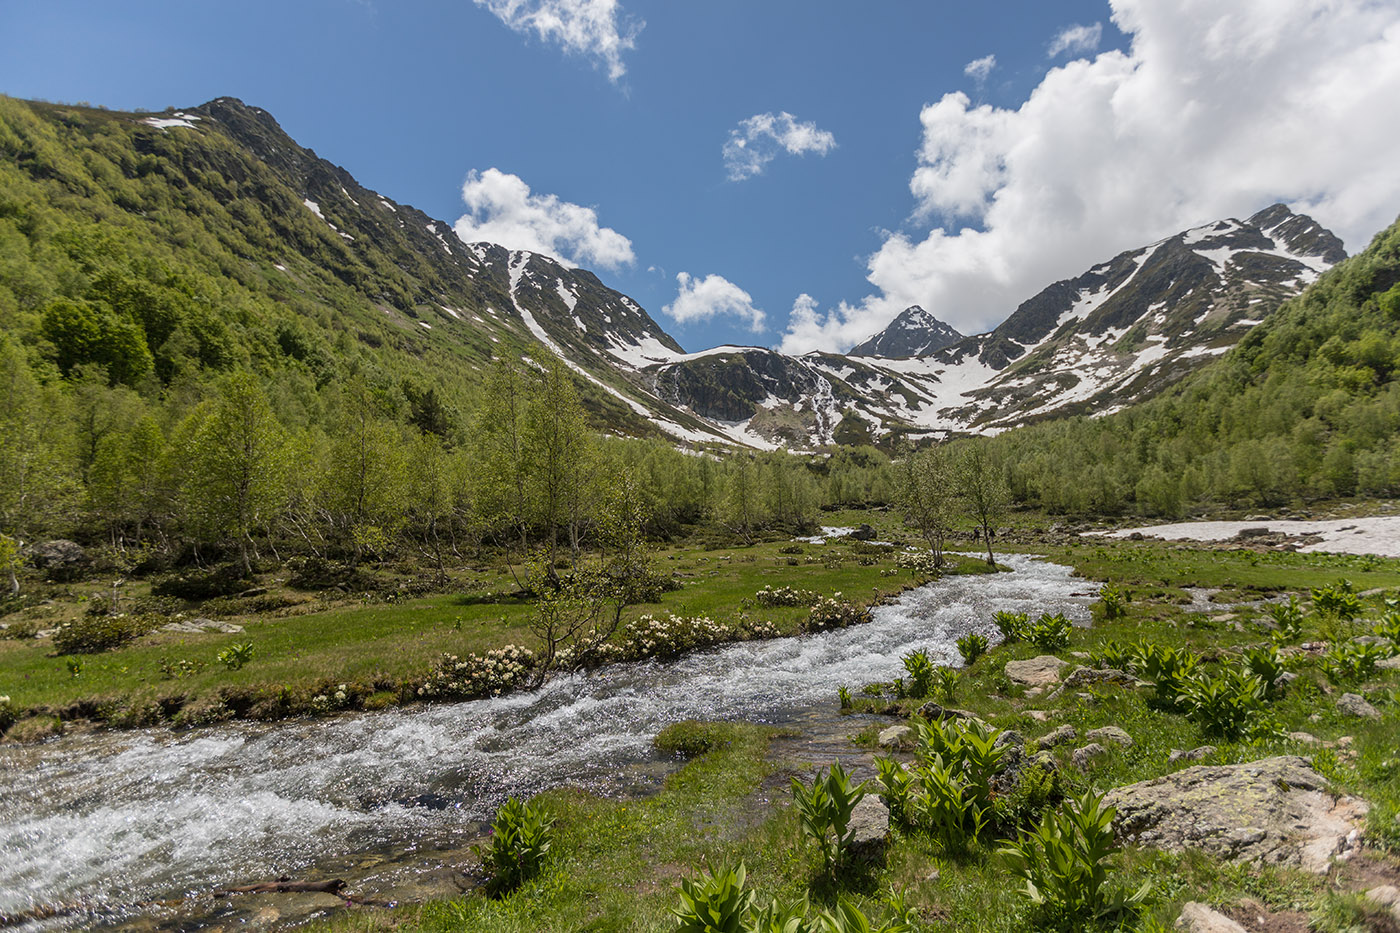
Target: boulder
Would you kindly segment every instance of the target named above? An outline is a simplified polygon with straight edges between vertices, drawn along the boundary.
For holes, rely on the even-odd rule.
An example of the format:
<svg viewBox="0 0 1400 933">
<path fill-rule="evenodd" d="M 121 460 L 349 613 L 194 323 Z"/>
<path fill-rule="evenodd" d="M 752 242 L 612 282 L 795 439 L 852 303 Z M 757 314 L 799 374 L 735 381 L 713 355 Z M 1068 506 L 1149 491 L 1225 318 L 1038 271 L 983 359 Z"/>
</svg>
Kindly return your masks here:
<svg viewBox="0 0 1400 933">
<path fill-rule="evenodd" d="M 1092 730 L 1086 733 L 1085 738 L 1091 742 L 1115 744 L 1125 748 L 1133 747 L 1134 741 L 1131 736 L 1124 730 L 1118 726 L 1110 725 Z"/>
<path fill-rule="evenodd" d="M 860 800 L 852 813 L 848 828 L 851 832 L 849 851 L 853 856 L 864 859 L 876 859 L 882 854 L 889 832 L 889 811 L 877 795 L 869 794 Z"/>
<path fill-rule="evenodd" d="M 1097 759 L 1108 753 L 1107 749 L 1100 743 L 1091 743 L 1074 750 L 1072 754 L 1072 761 L 1074 765 L 1082 770 L 1087 769 Z"/>
<path fill-rule="evenodd" d="M 1374 719 L 1381 719 L 1381 714 L 1377 709 L 1358 694 L 1346 693 L 1339 698 L 1336 704 L 1337 710 L 1345 715 L 1361 718 Z"/>
<path fill-rule="evenodd" d="M 1174 925 L 1174 929 L 1188 933 L 1247 933 L 1246 928 L 1222 914 L 1199 902 L 1188 902 L 1183 907 Z"/>
<path fill-rule="evenodd" d="M 912 730 L 910 726 L 895 725 L 882 730 L 877 737 L 877 744 L 883 748 L 895 748 L 904 747 L 912 743 Z"/>
<path fill-rule="evenodd" d="M 1032 687 L 1041 687 L 1059 683 L 1061 679 L 1060 673 L 1069 663 L 1053 655 L 1043 655 L 1032 659 L 1007 662 L 1004 669 L 1007 677 L 1014 683 Z"/>
<path fill-rule="evenodd" d="M 1045 750 L 1074 741 L 1079 737 L 1074 725 L 1064 724 L 1036 740 L 1036 749 Z"/>
<path fill-rule="evenodd" d="M 1384 885 L 1369 890 L 1364 894 L 1365 899 L 1378 907 L 1387 909 L 1396 920 L 1400 922 L 1400 889 L 1393 885 Z"/>
<path fill-rule="evenodd" d="M 1378 661 L 1377 667 L 1386 670 L 1400 670 L 1400 655 Z"/>
<path fill-rule="evenodd" d="M 31 547 L 28 553 L 28 562 L 36 569 L 43 571 L 48 579 L 60 582 L 71 579 L 80 574 L 89 564 L 90 560 L 84 548 L 71 540 L 57 539 L 37 544 Z"/>
<path fill-rule="evenodd" d="M 1198 849 L 1231 861 L 1281 865 L 1321 874 L 1335 856 L 1347 857 L 1358 843 L 1367 804 L 1359 799 L 1335 796 L 1328 791 L 1327 781 L 1299 756 L 1281 756 L 1243 764 L 1191 767 L 1171 775 L 1114 789 L 1104 802 L 1117 810 L 1114 826 L 1118 839 L 1171 851 Z"/>
<path fill-rule="evenodd" d="M 933 701 L 929 701 L 918 709 L 918 715 L 930 721 L 949 719 L 962 719 L 973 720 L 978 718 L 976 714 L 970 711 L 953 708 L 944 707 Z"/>
<path fill-rule="evenodd" d="M 1172 749 L 1169 754 L 1168 763 L 1173 764 L 1183 760 L 1190 761 L 1198 761 L 1203 760 L 1216 752 L 1216 746 L 1210 745 L 1205 745 L 1189 750 Z"/>
<path fill-rule="evenodd" d="M 1145 685 L 1145 682 L 1124 671 L 1115 669 L 1100 669 L 1085 667 L 1079 667 L 1069 674 L 1062 683 L 1047 699 L 1051 701 L 1058 699 L 1063 693 L 1093 684 L 1106 684 L 1125 687 L 1135 687 Z"/>
<path fill-rule="evenodd" d="M 244 628 L 240 625 L 223 621 L 198 618 L 164 624 L 161 631 L 185 634 L 200 634 L 209 633 L 236 634 L 244 632 Z"/>
<path fill-rule="evenodd" d="M 876 538 L 876 533 L 872 526 L 868 524 L 861 524 L 849 533 L 849 537 L 862 541 L 872 541 Z"/>
</svg>

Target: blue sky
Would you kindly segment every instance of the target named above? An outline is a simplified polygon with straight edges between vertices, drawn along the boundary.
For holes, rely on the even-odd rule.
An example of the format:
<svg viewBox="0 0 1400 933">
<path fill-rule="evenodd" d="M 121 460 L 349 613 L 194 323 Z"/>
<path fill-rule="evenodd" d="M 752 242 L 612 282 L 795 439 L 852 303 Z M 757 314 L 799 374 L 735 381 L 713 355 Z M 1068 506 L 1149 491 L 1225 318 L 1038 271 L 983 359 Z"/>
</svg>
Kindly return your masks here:
<svg viewBox="0 0 1400 933">
<path fill-rule="evenodd" d="M 1400 4 L 1391 0 L 1274 0 L 1266 4 L 1139 0 L 982 3 L 678 0 L 295 0 L 291 2 L 0 2 L 0 90 L 9 95 L 157 110 L 232 95 L 270 111 L 291 135 L 383 194 L 511 246 L 539 248 L 596 271 L 606 283 L 633 296 L 690 350 L 727 342 L 838 350 L 866 336 L 915 300 L 968 333 L 991 327 L 1044 284 L 1184 227 L 1288 201 L 1338 230 L 1353 251 L 1400 210 L 1395 162 L 1366 152 L 1397 152 L 1393 101 L 1400 98 Z"/>
</svg>

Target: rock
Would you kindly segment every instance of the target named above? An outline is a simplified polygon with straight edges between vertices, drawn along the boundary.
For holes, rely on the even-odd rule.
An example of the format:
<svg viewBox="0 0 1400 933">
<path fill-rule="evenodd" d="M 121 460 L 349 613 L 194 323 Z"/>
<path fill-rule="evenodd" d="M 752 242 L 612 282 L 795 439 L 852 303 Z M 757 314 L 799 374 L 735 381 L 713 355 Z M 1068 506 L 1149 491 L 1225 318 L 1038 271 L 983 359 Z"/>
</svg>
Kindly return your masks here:
<svg viewBox="0 0 1400 933">
<path fill-rule="evenodd" d="M 1074 690 L 1090 684 L 1108 684 L 1126 687 L 1137 687 L 1147 683 L 1126 672 L 1115 669 L 1099 669 L 1080 666 L 1068 675 L 1057 689 L 1049 695 L 1048 700 L 1054 701 L 1067 691 Z"/>
<path fill-rule="evenodd" d="M 851 833 L 849 848 L 852 855 L 865 859 L 874 859 L 882 854 L 889 832 L 889 811 L 877 795 L 866 795 L 856 806 L 852 813 L 848 827 Z"/>
<path fill-rule="evenodd" d="M 1315 736 L 1310 733 L 1304 732 L 1290 732 L 1287 737 L 1293 741 L 1303 744 L 1314 745 L 1319 744 L 1320 740 Z"/>
<path fill-rule="evenodd" d="M 1183 760 L 1192 761 L 1200 761 L 1215 753 L 1217 747 L 1209 745 L 1205 745 L 1186 751 L 1172 749 L 1169 754 L 1168 763 L 1173 764 Z"/>
<path fill-rule="evenodd" d="M 243 626 L 227 622 L 202 618 L 174 622 L 161 626 L 161 631 L 189 634 L 219 633 L 226 634 L 236 634 L 244 632 Z"/>
<path fill-rule="evenodd" d="M 1074 750 L 1072 754 L 1072 761 L 1075 766 L 1081 769 L 1086 769 L 1098 758 L 1106 754 L 1108 750 L 1100 743 L 1091 743 Z"/>
<path fill-rule="evenodd" d="M 879 746 L 883 748 L 895 748 L 904 747 L 910 744 L 912 740 L 910 737 L 913 731 L 910 726 L 895 725 L 882 730 L 879 734 L 877 740 Z"/>
<path fill-rule="evenodd" d="M 1020 733 L 1014 730 L 1003 730 L 998 733 L 993 743 L 993 747 L 1000 747 L 1008 745 L 1017 746 L 1025 746 L 1025 739 Z"/>
<path fill-rule="evenodd" d="M 1400 920 L 1400 889 L 1393 885 L 1384 885 L 1369 890 L 1364 894 L 1365 899 L 1379 907 L 1387 909 L 1396 920 Z"/>
<path fill-rule="evenodd" d="M 965 710 L 944 707 L 933 701 L 929 701 L 920 707 L 917 714 L 928 720 L 961 719 L 973 720 L 978 718 L 975 713 Z"/>
<path fill-rule="evenodd" d="M 1396 656 L 1379 661 L 1377 665 L 1378 669 L 1391 670 L 1400 670 L 1400 656 Z"/>
<path fill-rule="evenodd" d="M 1119 745 L 1126 748 L 1133 746 L 1134 741 L 1128 733 L 1119 727 L 1111 725 L 1092 730 L 1086 733 L 1085 738 L 1093 742 L 1107 742 Z"/>
<path fill-rule="evenodd" d="M 1345 715 L 1361 718 L 1376 719 L 1382 718 L 1380 712 L 1360 695 L 1349 693 L 1345 693 L 1336 703 L 1336 709 Z"/>
<path fill-rule="evenodd" d="M 50 580 L 61 582 L 72 579 L 88 566 L 90 560 L 84 548 L 71 540 L 56 539 L 37 544 L 30 548 L 28 554 L 28 561 L 36 569 L 43 571 Z"/>
<path fill-rule="evenodd" d="M 856 540 L 865 541 L 875 540 L 876 532 L 869 524 L 862 524 L 849 533 L 849 537 Z"/>
<path fill-rule="evenodd" d="M 1031 719 L 1038 722 L 1048 722 L 1052 717 L 1052 711 L 1034 709 L 1026 711 L 1026 715 Z"/>
<path fill-rule="evenodd" d="M 1201 902 L 1188 902 L 1183 907 L 1174 925 L 1174 929 L 1190 933 L 1247 933 L 1246 928 Z"/>
<path fill-rule="evenodd" d="M 1032 687 L 1041 687 L 1060 683 L 1060 671 L 1069 663 L 1053 655 L 1043 655 L 1032 659 L 1007 662 L 1004 669 L 1007 677 L 1014 683 Z"/>
<path fill-rule="evenodd" d="M 1191 767 L 1171 775 L 1115 789 L 1106 796 L 1105 804 L 1116 808 L 1115 831 L 1119 839 L 1170 851 L 1198 849 L 1231 861 L 1281 865 L 1321 874 L 1335 856 L 1347 857 L 1358 842 L 1367 805 L 1360 799 L 1334 796 L 1327 790 L 1327 781 L 1298 756 L 1281 756 L 1243 764 Z"/>
<path fill-rule="evenodd" d="M 1079 735 L 1073 725 L 1064 724 L 1036 740 L 1036 749 L 1045 750 L 1064 744 L 1075 741 Z"/>
</svg>

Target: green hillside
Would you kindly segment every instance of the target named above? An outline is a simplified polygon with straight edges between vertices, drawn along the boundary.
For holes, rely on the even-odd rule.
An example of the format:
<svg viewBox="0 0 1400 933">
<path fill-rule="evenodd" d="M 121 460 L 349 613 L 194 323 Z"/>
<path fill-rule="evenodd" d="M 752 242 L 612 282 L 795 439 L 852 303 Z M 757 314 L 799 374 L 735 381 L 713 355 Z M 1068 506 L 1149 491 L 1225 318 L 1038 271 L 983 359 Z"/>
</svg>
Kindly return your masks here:
<svg viewBox="0 0 1400 933">
<path fill-rule="evenodd" d="M 1081 418 L 1045 423 L 1007 432 L 992 443 L 1007 464 L 1014 493 L 1021 501 L 1053 511 L 1115 513 L 1126 511 L 1176 517 L 1203 503 L 1273 507 L 1309 498 L 1394 495 L 1400 492 L 1400 380 L 1400 227 L 1398 223 L 1378 235 L 1366 251 L 1340 264 L 1253 329 L 1231 352 L 1162 396 L 1102 419 Z"/>
</svg>

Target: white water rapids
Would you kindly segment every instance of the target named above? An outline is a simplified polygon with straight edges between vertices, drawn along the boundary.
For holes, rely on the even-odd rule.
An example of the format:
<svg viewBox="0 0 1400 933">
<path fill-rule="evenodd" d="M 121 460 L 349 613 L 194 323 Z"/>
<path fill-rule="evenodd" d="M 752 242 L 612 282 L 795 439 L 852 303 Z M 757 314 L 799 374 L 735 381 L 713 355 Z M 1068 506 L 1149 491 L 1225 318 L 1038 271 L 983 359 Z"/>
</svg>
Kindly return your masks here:
<svg viewBox="0 0 1400 933">
<path fill-rule="evenodd" d="M 125 904 L 295 873 L 328 857 L 392 846 L 399 850 L 473 831 L 509 794 L 527 795 L 568 782 L 606 793 L 637 784 L 628 767 L 651 757 L 651 738 L 668 724 L 689 719 L 773 721 L 798 708 L 835 703 L 836 688 L 893 678 L 909 650 L 926 649 L 946 663 L 957 661 L 953 640 L 974 629 L 990 634 L 993 611 L 1064 612 L 1079 623 L 1087 620 L 1094 585 L 1070 578 L 1071 569 L 1026 557 L 1002 558 L 1016 572 L 952 577 L 906 593 L 895 603 L 875 608 L 873 623 L 819 635 L 734 644 L 670 662 L 617 665 L 592 675 L 558 678 L 539 691 L 495 699 L 349 715 L 328 720 L 275 724 L 236 723 L 178 734 L 163 730 L 107 732 L 61 739 L 38 747 L 0 749 L 0 915 L 81 900 L 109 919 L 122 915 Z"/>
</svg>

